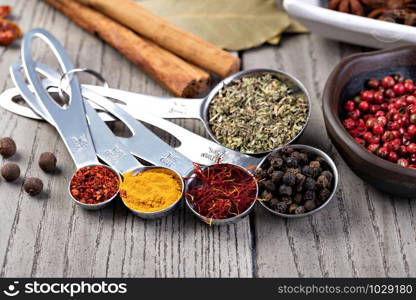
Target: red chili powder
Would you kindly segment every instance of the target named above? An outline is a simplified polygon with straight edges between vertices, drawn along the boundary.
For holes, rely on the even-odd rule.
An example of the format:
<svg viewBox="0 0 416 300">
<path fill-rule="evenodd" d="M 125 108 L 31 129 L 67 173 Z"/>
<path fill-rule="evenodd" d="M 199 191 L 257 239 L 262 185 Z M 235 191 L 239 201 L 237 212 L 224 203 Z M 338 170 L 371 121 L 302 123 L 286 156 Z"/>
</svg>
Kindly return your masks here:
<svg viewBox="0 0 416 300">
<path fill-rule="evenodd" d="M 98 165 L 99 166 L 89 166 L 81 168 L 77 171 L 71 180 L 70 185 L 70 190 L 73 197 L 81 203 L 90 204 L 96 204 L 101 203 L 113 197 L 118 192 L 120 183 L 117 174 L 113 171 L 106 167 Z"/>
</svg>

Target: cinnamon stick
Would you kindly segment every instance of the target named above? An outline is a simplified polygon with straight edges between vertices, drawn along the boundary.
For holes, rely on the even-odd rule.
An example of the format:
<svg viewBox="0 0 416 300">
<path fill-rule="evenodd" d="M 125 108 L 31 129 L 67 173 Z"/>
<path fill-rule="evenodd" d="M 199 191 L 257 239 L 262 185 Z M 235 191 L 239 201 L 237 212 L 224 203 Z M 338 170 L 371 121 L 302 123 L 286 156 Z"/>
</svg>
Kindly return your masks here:
<svg viewBox="0 0 416 300">
<path fill-rule="evenodd" d="M 162 19 L 133 1 L 129 0 L 76 0 L 84 5 L 88 5 L 110 17 L 120 23 L 132 29 L 141 35 L 151 40 L 166 49 L 194 64 L 212 72 L 222 77 L 226 77 L 238 71 L 240 67 L 240 60 L 231 54 L 200 38 L 183 30 L 177 26 Z"/>
<path fill-rule="evenodd" d="M 208 73 L 192 65 L 150 41 L 146 40 L 127 28 L 110 19 L 106 16 L 87 7 L 73 0 L 43 0 L 59 10 L 69 18 L 87 31 L 97 35 L 127 57 L 131 61 L 140 67 L 164 87 L 175 95 L 181 97 L 195 97 L 201 92 L 207 89 L 210 77 Z"/>
</svg>

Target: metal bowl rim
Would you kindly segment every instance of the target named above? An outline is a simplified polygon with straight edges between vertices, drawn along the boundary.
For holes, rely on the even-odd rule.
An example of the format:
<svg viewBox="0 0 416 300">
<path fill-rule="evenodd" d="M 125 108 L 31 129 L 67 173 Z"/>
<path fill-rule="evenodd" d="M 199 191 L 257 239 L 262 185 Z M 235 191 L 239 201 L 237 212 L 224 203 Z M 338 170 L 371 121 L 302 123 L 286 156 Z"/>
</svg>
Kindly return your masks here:
<svg viewBox="0 0 416 300">
<path fill-rule="evenodd" d="M 253 200 L 251 205 L 243 212 L 239 215 L 224 219 L 215 219 L 213 218 L 211 219 L 198 213 L 192 206 L 192 205 L 188 200 L 186 196 L 188 186 L 194 179 L 195 178 L 191 178 L 187 183 L 184 198 L 188 208 L 200 219 L 204 221 L 206 223 L 212 225 L 220 225 L 224 224 L 233 223 L 249 214 L 253 209 L 257 201 L 258 197 L 259 189 L 257 181 L 256 182 L 256 194 L 254 200 Z M 220 165 L 229 165 L 237 167 L 242 170 L 253 178 L 253 180 L 256 180 L 255 176 L 250 172 L 246 169 L 240 166 L 228 163 L 220 163 Z M 204 170 L 212 166 L 211 164 L 210 166 L 205 166 L 201 168 Z M 204 220 L 212 220 L 212 222 L 207 222 Z"/>
<path fill-rule="evenodd" d="M 312 152 L 320 155 L 325 158 L 326 162 L 330 165 L 333 171 L 334 179 L 334 185 L 330 195 L 326 201 L 321 205 L 313 210 L 302 214 L 296 215 L 286 214 L 280 213 L 274 210 L 269 207 L 262 201 L 258 201 L 263 207 L 273 214 L 281 217 L 288 218 L 300 218 L 309 216 L 314 214 L 318 212 L 328 205 L 329 202 L 334 198 L 339 182 L 339 175 L 338 170 L 332 158 L 326 153 L 320 149 L 312 146 L 300 144 L 296 144 L 287 146 L 278 149 L 275 151 L 280 151 L 286 147 L 291 147 L 297 149 L 305 149 Z M 256 170 L 262 165 L 269 156 L 268 154 L 266 157 L 264 157 L 257 167 Z"/>
<path fill-rule="evenodd" d="M 209 126 L 209 120 L 208 116 L 210 103 L 211 103 L 220 90 L 229 84 L 234 80 L 243 77 L 248 74 L 257 73 L 276 73 L 285 76 L 296 84 L 299 89 L 303 92 L 306 97 L 308 104 L 308 114 L 304 125 L 295 137 L 286 143 L 285 146 L 290 144 L 296 140 L 301 136 L 308 125 L 311 117 L 312 109 L 312 103 L 311 99 L 310 94 L 303 83 L 296 77 L 286 72 L 279 70 L 269 69 L 263 68 L 254 69 L 244 70 L 234 74 L 226 78 L 218 83 L 210 92 L 204 99 L 203 104 L 201 108 L 201 115 L 200 117 L 210 137 L 218 144 L 230 150 L 236 151 L 240 153 L 248 155 L 261 156 L 266 155 L 281 147 L 277 147 L 268 151 L 259 152 L 255 153 L 250 153 L 238 151 L 230 148 L 226 146 L 219 142 Z"/>
<path fill-rule="evenodd" d="M 158 166 L 143 166 L 133 171 L 139 170 L 141 171 L 137 173 L 145 172 L 144 171 L 152 169 L 165 169 L 170 171 L 175 174 L 178 178 L 181 184 L 181 196 L 174 202 L 169 206 L 163 209 L 158 211 L 148 212 L 143 212 L 135 210 L 127 206 L 127 204 L 126 204 L 121 196 L 120 197 L 124 206 L 128 208 L 131 212 L 138 216 L 146 216 L 151 219 L 151 216 L 156 216 L 159 214 L 163 214 L 173 209 L 182 199 L 184 197 L 185 185 L 183 178 L 175 171 L 169 168 Z"/>
</svg>

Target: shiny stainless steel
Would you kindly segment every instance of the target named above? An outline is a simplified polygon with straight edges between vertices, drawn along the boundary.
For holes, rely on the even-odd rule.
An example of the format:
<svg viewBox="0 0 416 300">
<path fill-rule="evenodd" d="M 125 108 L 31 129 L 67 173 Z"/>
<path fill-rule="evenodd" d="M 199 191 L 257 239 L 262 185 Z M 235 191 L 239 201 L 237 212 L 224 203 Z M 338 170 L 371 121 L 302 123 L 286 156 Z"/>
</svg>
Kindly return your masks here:
<svg viewBox="0 0 416 300">
<path fill-rule="evenodd" d="M 110 100 L 100 95 L 93 92 L 86 91 L 83 95 L 91 101 L 102 107 L 113 115 L 127 126 L 132 133 L 132 136 L 127 138 L 120 138 L 121 142 L 127 147 L 129 148 L 131 154 L 146 160 L 154 165 L 164 167 L 173 170 L 182 176 L 187 176 L 193 171 L 193 164 L 191 160 L 171 147 L 158 137 L 141 123 L 134 118 L 132 116 Z"/>
<path fill-rule="evenodd" d="M 308 102 L 309 109 L 307 119 L 305 125 L 302 129 L 288 144 L 295 142 L 303 133 L 310 119 L 312 106 L 310 96 L 306 88 L 298 79 L 291 75 L 282 71 L 267 69 L 253 69 L 239 72 L 225 79 L 216 85 L 210 92 L 207 97 L 199 99 L 191 99 L 168 97 L 159 97 L 125 91 L 106 87 L 90 85 L 82 85 L 82 93 L 88 91 L 95 92 L 103 96 L 117 100 L 117 104 L 121 106 L 125 106 L 126 110 L 137 119 L 141 120 L 136 113 L 149 112 L 156 116 L 163 118 L 193 118 L 202 121 L 211 138 L 219 144 L 208 123 L 209 119 L 208 111 L 210 103 L 215 97 L 219 91 L 236 79 L 249 75 L 265 73 L 269 73 L 283 81 L 289 85 L 295 93 L 304 94 Z M 49 79 L 56 83 L 57 77 L 50 74 Z M 265 155 L 271 151 L 254 153 L 252 155 Z M 57 86 L 60 86 L 61 77 Z M 103 77 L 99 74 L 98 79 Z M 110 121 L 110 117 L 105 119 Z M 42 65 L 38 66 L 42 69 Z M 97 72 L 94 71 L 93 75 Z"/>
<path fill-rule="evenodd" d="M 311 114 L 312 105 L 309 93 L 301 81 L 289 74 L 283 71 L 268 69 L 252 69 L 239 72 L 231 76 L 226 78 L 216 85 L 205 98 L 199 99 L 188 99 L 168 97 L 158 97 L 128 92 L 120 90 L 107 88 L 98 86 L 87 85 L 83 86 L 83 92 L 86 89 L 96 92 L 106 97 L 116 99 L 119 104 L 126 105 L 129 112 L 139 119 L 134 113 L 137 111 L 142 111 L 144 110 L 162 118 L 193 118 L 202 121 L 211 138 L 215 141 L 220 144 L 209 126 L 209 108 L 210 104 L 220 90 L 237 79 L 245 76 L 265 73 L 269 73 L 286 83 L 290 86 L 295 93 L 300 94 L 304 94 L 308 102 L 309 111 L 305 125 L 299 133 L 290 141 L 287 144 L 293 143 L 301 136 L 309 121 Z M 249 153 L 255 155 L 265 155 L 271 151 L 265 151 L 267 152 Z"/>
<path fill-rule="evenodd" d="M 156 167 L 144 167 L 129 153 L 129 149 L 119 141 L 101 119 L 93 108 L 86 101 L 85 106 L 93 141 L 97 152 L 100 158 L 114 168 L 108 168 L 116 173 L 120 183 L 122 179 L 118 173 L 135 172 L 141 172 L 150 168 L 158 168 Z M 12 65 L 10 69 L 13 81 L 17 87 L 17 91 L 36 112 L 39 117 L 46 119 L 43 107 L 36 104 L 35 97 L 28 86 L 26 86 L 23 78 L 20 72 L 21 64 L 18 62 Z M 133 213 L 143 218 L 159 218 L 165 216 L 173 210 L 182 198 L 182 196 L 169 207 L 161 211 L 148 213 L 149 212 L 138 212 L 129 208 Z M 100 209 L 108 205 L 116 198 L 117 194 L 113 197 L 104 202 L 97 204 L 87 204 L 77 201 L 72 195 L 68 186 L 68 192 L 71 198 L 75 203 L 88 210 L 95 210 Z M 175 173 L 180 180 L 182 185 L 182 193 L 183 195 L 184 184 L 182 178 L 175 171 L 168 169 Z"/>
<path fill-rule="evenodd" d="M 259 189 L 257 183 L 256 186 L 256 194 L 252 204 L 242 213 L 239 215 L 230 218 L 224 219 L 211 219 L 204 216 L 200 214 L 194 209 L 192 204 L 188 201 L 187 197 L 185 195 L 185 201 L 189 209 L 201 220 L 206 223 L 210 225 L 222 225 L 235 223 L 241 220 L 251 212 L 254 208 L 256 204 L 258 196 Z M 192 186 L 192 185 L 195 180 L 195 178 L 191 178 L 187 183 L 187 187 L 185 193 L 186 194 L 187 193 L 190 186 Z M 255 180 L 254 176 L 248 171 L 244 168 L 240 167 L 240 169 L 244 171 L 247 175 L 251 177 Z M 205 169 L 209 167 L 210 166 L 202 168 Z"/>
<path fill-rule="evenodd" d="M 312 146 L 295 144 L 297 145 L 291 145 L 289 146 L 295 149 L 304 150 L 311 152 L 324 158 L 331 168 L 334 176 L 334 186 L 332 191 L 328 199 L 320 206 L 314 210 L 300 215 L 283 214 L 276 211 L 267 206 L 266 204 L 261 201 L 259 201 L 262 206 L 267 209 L 271 213 L 281 217 L 288 218 L 300 218 L 310 216 L 318 212 L 324 208 L 334 197 L 338 186 L 339 176 L 337 168 L 334 162 L 331 157 L 321 150 Z M 267 157 L 265 157 L 259 165 L 258 168 L 263 164 Z"/>
<path fill-rule="evenodd" d="M 128 150 L 113 134 L 106 124 L 102 120 L 87 101 L 85 104 L 86 113 L 89 125 L 92 130 L 90 131 L 97 155 L 106 163 L 121 174 L 132 170 L 142 166 L 132 155 L 130 155 Z M 21 66 L 20 61 L 11 65 L 10 70 L 11 77 L 17 88 L 17 91 L 34 110 L 37 116 L 42 116 L 43 118 L 47 118 L 44 108 L 40 106 L 36 100 L 36 97 L 31 90 L 26 84 L 22 75 L 20 72 Z M 54 124 L 52 120 L 48 122 Z"/>
<path fill-rule="evenodd" d="M 182 187 L 181 190 L 181 194 L 182 196 L 173 203 L 173 204 L 166 208 L 162 210 L 154 212 L 143 212 L 132 209 L 126 205 L 122 199 L 123 203 L 131 212 L 139 217 L 146 219 L 155 219 L 163 217 L 169 214 L 175 210 L 177 208 L 183 197 L 185 186 L 182 176 L 172 170 L 167 168 L 163 168 L 155 166 L 147 166 L 149 167 L 144 167 L 138 170 L 134 173 L 140 174 L 139 173 L 152 169 L 167 169 L 175 173 L 178 180 L 179 181 L 180 181 Z"/>
<path fill-rule="evenodd" d="M 75 68 L 67 72 L 63 73 L 61 77 L 60 78 L 58 87 L 59 91 L 59 95 L 61 99 L 65 99 L 62 88 L 63 80 L 68 78 L 70 82 L 72 78 L 72 74 L 81 72 L 86 73 L 93 75 L 100 80 L 105 88 L 109 88 L 109 84 L 108 83 L 102 75 L 98 72 L 94 70 L 87 68 Z M 68 79 L 67 82 L 68 84 Z"/>
<path fill-rule="evenodd" d="M 41 29 L 36 29 L 28 31 L 23 40 L 22 49 L 23 67 L 29 82 L 33 88 L 33 92 L 27 87 L 20 71 L 20 63 L 14 64 L 11 68 L 12 77 L 20 92 L 26 101 L 38 114 L 42 116 L 56 128 L 68 149 L 78 169 L 86 166 L 101 165 L 98 160 L 87 121 L 84 103 L 79 86 L 76 79 L 71 80 L 70 85 L 71 88 L 69 105 L 64 108 L 58 105 L 55 101 L 44 88 L 36 70 L 36 63 L 31 56 L 32 52 L 32 42 L 34 38 L 39 38 L 46 43 L 57 57 L 62 69 L 65 71 L 73 69 L 72 65 L 61 44 L 49 33 Z M 118 168 L 118 170 L 105 166 L 117 175 L 120 183 L 122 181 L 118 171 L 126 171 L 133 167 L 141 166 L 127 151 L 123 152 L 121 147 L 117 148 L 117 153 L 113 152 L 118 141 L 104 123 L 98 116 L 93 108 L 88 107 L 88 113 L 90 118 L 97 130 L 96 134 L 105 134 L 110 133 L 108 140 L 99 141 L 100 152 L 104 153 L 104 158 L 109 161 Z M 106 201 L 98 204 L 88 204 L 82 203 L 75 199 L 70 191 L 70 182 L 68 185 L 68 192 L 72 200 L 83 208 L 91 210 L 101 209 L 106 206 L 116 198 L 118 193 Z"/>
<path fill-rule="evenodd" d="M 178 156 L 178 152 L 182 154 L 178 157 L 183 160 L 183 155 L 200 164 L 209 165 L 216 163 L 220 158 L 222 162 L 238 165 L 246 168 L 255 166 L 259 163 L 261 159 L 232 150 L 181 127 L 173 123 L 153 115 L 143 110 L 134 110 L 134 116 L 140 120 L 162 129 L 176 137 L 181 143 L 176 152 L 172 152 L 172 155 L 166 153 L 167 145 L 157 137 L 131 115 L 125 112 L 122 106 L 114 104 L 113 102 L 86 88 L 83 88 L 83 96 L 89 100 L 90 104 L 94 104 L 95 108 L 103 107 L 115 115 L 127 125 L 133 133 L 133 137 L 127 139 L 121 138 L 123 142 L 130 148 L 132 154 L 147 160 L 156 165 L 161 165 L 160 157 L 166 157 L 170 159 Z M 43 86 L 57 86 L 59 78 L 56 72 L 43 65 L 38 64 L 37 71 L 48 78 L 43 81 Z M 29 111 L 22 105 L 22 112 L 15 112 L 25 114 L 26 116 L 39 118 L 37 114 L 28 115 Z M 189 171 L 187 167 L 185 170 L 177 170 L 174 165 L 173 169 L 179 172 L 182 176 L 186 176 Z M 148 141 L 153 141 L 150 147 L 146 144 L 140 142 L 142 139 Z M 10 105 L 14 110 L 16 104 L 14 103 Z M 184 166 L 189 165 L 189 161 L 185 161 Z M 156 142 L 159 146 L 155 148 Z M 136 134 L 140 130 L 140 135 Z M 12 96 L 9 101 L 12 102 Z"/>
<path fill-rule="evenodd" d="M 40 79 L 36 71 L 36 63 L 33 59 L 32 54 L 33 39 L 38 38 L 47 44 L 57 58 L 63 71 L 67 72 L 73 68 L 72 64 L 59 41 L 48 32 L 42 29 L 32 29 L 25 34 L 22 43 L 22 62 L 28 81 L 33 87 L 33 91 L 36 96 L 32 99 L 38 106 L 42 108 L 42 113 L 47 117 L 46 120 L 51 121 L 53 126 L 55 126 L 69 151 L 78 169 L 79 168 L 87 165 L 98 164 L 98 161 L 88 126 L 85 116 L 85 110 L 80 88 L 75 76 L 70 83 L 70 100 L 69 104 L 66 108 L 60 107 L 44 88 Z"/>
</svg>

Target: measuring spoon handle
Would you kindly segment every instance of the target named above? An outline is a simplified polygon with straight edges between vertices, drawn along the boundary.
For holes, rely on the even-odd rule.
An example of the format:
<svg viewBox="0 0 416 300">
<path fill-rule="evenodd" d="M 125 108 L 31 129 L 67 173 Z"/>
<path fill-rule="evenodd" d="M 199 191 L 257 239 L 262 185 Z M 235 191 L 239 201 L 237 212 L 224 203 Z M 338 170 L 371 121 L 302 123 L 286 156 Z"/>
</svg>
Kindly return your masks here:
<svg viewBox="0 0 416 300">
<path fill-rule="evenodd" d="M 106 97 L 119 100 L 119 104 L 124 104 L 127 111 L 140 110 L 145 110 L 154 114 L 162 118 L 182 118 L 201 119 L 201 110 L 202 104 L 205 99 L 193 99 L 169 97 L 160 97 L 131 92 L 99 86 L 89 85 L 82 85 L 83 93 L 86 89 Z"/>
<path fill-rule="evenodd" d="M 142 124 L 121 108 L 110 100 L 100 95 L 90 91 L 85 91 L 84 94 L 89 100 L 97 104 L 105 109 L 116 117 L 128 127 L 132 133 L 132 137 L 121 139 L 121 140 L 129 149 L 130 153 L 143 159 L 157 166 L 160 166 L 172 169 L 182 176 L 188 176 L 193 169 L 193 165 L 192 161 L 171 147 L 153 133 Z"/>
<path fill-rule="evenodd" d="M 122 174 L 142 166 L 129 152 L 128 150 L 111 131 L 93 108 L 87 103 L 85 103 L 86 112 L 91 130 L 92 139 L 98 156 L 113 169 Z M 11 77 L 20 93 L 20 94 L 34 111 L 41 117 L 46 119 L 45 112 L 43 108 L 38 103 L 35 98 L 36 97 L 30 89 L 25 83 L 20 70 L 22 66 L 20 61 L 16 62 L 10 68 Z"/>
<path fill-rule="evenodd" d="M 177 150 L 194 161 L 206 165 L 210 165 L 220 161 L 223 163 L 228 163 L 238 165 L 247 168 L 251 166 L 255 166 L 259 163 L 261 159 L 237 152 L 227 148 L 190 131 L 174 123 L 141 111 L 134 111 L 134 117 L 138 119 L 161 129 L 169 133 L 178 139 L 181 143 Z"/>
<path fill-rule="evenodd" d="M 86 119 L 85 110 L 80 88 L 75 75 L 70 82 L 70 105 L 65 109 L 59 106 L 44 88 L 40 79 L 36 71 L 36 63 L 33 59 L 32 55 L 33 51 L 33 40 L 37 37 L 47 44 L 57 58 L 60 65 L 63 71 L 67 72 L 73 68 L 72 64 L 63 47 L 55 37 L 48 32 L 42 29 L 32 29 L 25 34 L 22 44 L 22 59 L 23 65 L 28 81 L 33 87 L 36 96 L 33 100 L 37 102 L 42 108 L 47 120 L 51 122 L 56 128 L 63 140 L 75 163 L 78 168 L 88 165 L 99 164 Z"/>
</svg>

